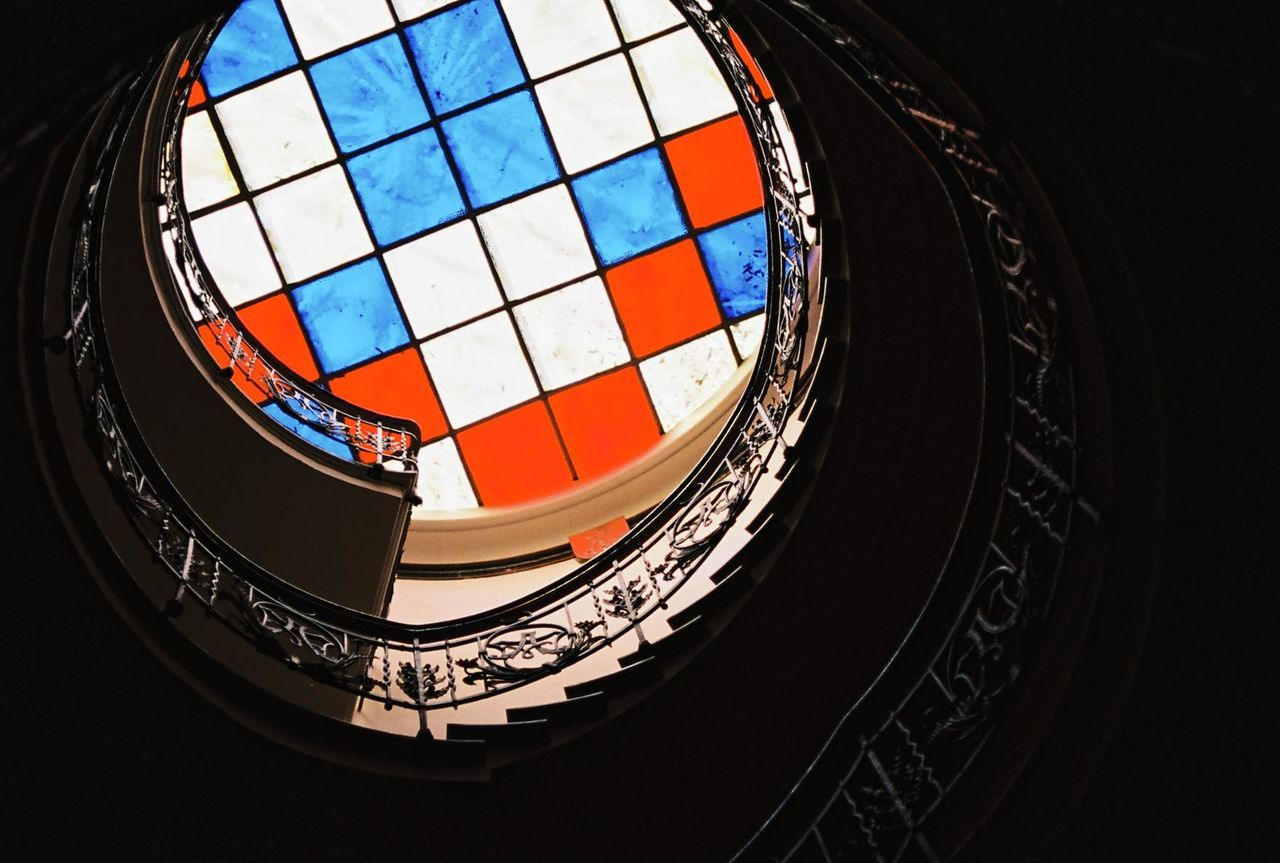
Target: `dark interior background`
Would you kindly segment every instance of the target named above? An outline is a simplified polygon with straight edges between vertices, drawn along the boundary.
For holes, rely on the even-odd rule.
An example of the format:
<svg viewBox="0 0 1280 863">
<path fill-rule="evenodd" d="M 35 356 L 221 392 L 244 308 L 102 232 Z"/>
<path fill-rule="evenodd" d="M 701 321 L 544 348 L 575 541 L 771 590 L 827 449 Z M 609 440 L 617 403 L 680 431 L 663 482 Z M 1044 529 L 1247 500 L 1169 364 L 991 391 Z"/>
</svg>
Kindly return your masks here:
<svg viewBox="0 0 1280 863">
<path fill-rule="evenodd" d="M 1277 317 L 1275 128 L 1280 127 L 1280 8 L 1273 0 L 1188 4 L 1133 0 L 876 1 L 871 4 L 975 94 L 981 93 L 1050 120 L 1089 176 L 1126 252 L 1143 305 L 1163 391 L 1167 469 L 1165 559 L 1143 659 L 1107 752 L 1083 799 L 1044 804 L 1076 807 L 1049 860 L 1269 860 L 1276 849 L 1277 655 L 1272 646 L 1277 549 L 1274 365 Z M 420 831 L 430 820 L 431 806 L 312 796 L 313 778 L 334 769 L 286 751 L 233 724 L 161 667 L 86 581 L 41 485 L 15 395 L 6 402 L 6 508 L 2 536 L 7 654 L 6 815 L 19 819 L 7 835 L 58 852 L 94 850 L 102 858 L 151 851 L 179 857 L 223 856 L 234 846 L 263 854 L 433 852 Z M 123 54 L 171 15 L 197 16 L 210 2 L 9 0 L 0 32 L 0 148 L 11 150 L 48 118 L 50 104 L 70 104 L 115 73 L 103 60 L 121 49 L 101 43 L 103 33 L 124 33 Z M 9 263 L 17 251 L 11 234 L 2 246 Z M 12 382 L 13 351 L 7 348 L 6 380 Z M 177 747 L 173 727 L 186 729 Z"/>
</svg>

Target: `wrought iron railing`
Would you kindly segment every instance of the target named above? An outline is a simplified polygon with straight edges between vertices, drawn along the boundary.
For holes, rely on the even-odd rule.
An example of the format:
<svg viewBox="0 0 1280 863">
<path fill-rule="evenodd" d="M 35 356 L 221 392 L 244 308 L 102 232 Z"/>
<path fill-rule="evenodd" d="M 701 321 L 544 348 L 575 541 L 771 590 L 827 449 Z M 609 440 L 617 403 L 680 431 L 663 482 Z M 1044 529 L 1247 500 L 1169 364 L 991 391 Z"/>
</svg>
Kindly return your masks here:
<svg viewBox="0 0 1280 863">
<path fill-rule="evenodd" d="M 551 674 L 632 634 L 644 646 L 646 621 L 681 591 L 685 600 L 716 589 L 715 568 L 703 565 L 747 507 L 767 464 L 777 464 L 785 449 L 784 430 L 798 420 L 795 397 L 807 335 L 809 291 L 806 234 L 795 183 L 805 167 L 788 163 L 780 134 L 719 17 L 692 0 L 676 0 L 730 81 L 739 108 L 753 134 L 767 195 L 764 206 L 768 226 L 769 284 L 764 338 L 744 394 L 721 433 L 694 470 L 664 502 L 649 512 L 622 541 L 553 587 L 516 604 L 462 621 L 414 627 L 350 611 L 306 594 L 256 568 L 204 527 L 197 515 L 186 510 L 127 423 L 112 376 L 109 357 L 99 352 L 101 321 L 97 313 L 98 261 L 103 192 L 133 108 L 156 73 L 150 69 L 127 84 L 128 98 L 106 136 L 86 187 L 71 287 L 70 338 L 83 400 L 92 417 L 103 464 L 125 497 L 137 527 L 176 580 L 175 609 L 189 599 L 265 651 L 320 682 L 363 698 L 417 711 L 423 733 L 428 710 L 486 698 Z M 172 192 L 173 174 L 160 180 Z"/>
<path fill-rule="evenodd" d="M 385 416 L 352 404 L 323 389 L 298 380 L 252 336 L 218 290 L 210 287 L 210 277 L 192 235 L 182 196 L 181 133 L 190 91 L 197 77 L 202 60 L 216 33 L 216 26 L 205 28 L 178 77 L 161 122 L 163 131 L 157 168 L 156 220 L 160 227 L 170 274 L 180 295 L 178 304 L 186 311 L 193 328 L 206 327 L 211 339 L 210 352 L 221 352 L 227 364 L 224 372 L 281 407 L 289 415 L 333 441 L 353 448 L 357 460 L 410 472 L 416 471 L 420 431 L 412 420 Z"/>
<path fill-rule="evenodd" d="M 1098 523 L 1099 511 L 1077 493 L 1076 395 L 1072 359 L 1059 327 L 1058 285 L 1035 251 L 1038 244 L 1020 195 L 978 132 L 958 121 L 868 37 L 845 26 L 807 0 L 783 0 L 774 7 L 907 129 L 944 176 L 957 181 L 956 202 L 969 199 L 989 255 L 988 282 L 979 288 L 999 296 L 1003 311 L 1010 385 L 1003 474 L 986 550 L 941 644 L 927 668 L 887 714 L 876 717 L 850 710 L 801 783 L 786 799 L 736 859 L 791 859 L 801 848 L 829 859 L 858 860 L 940 859 L 926 837 L 925 826 L 968 770 L 991 734 L 1003 705 L 1034 653 L 1037 626 L 1048 612 L 1072 533 L 1075 511 Z M 783 822 L 793 825 L 778 836 L 773 826 Z"/>
</svg>

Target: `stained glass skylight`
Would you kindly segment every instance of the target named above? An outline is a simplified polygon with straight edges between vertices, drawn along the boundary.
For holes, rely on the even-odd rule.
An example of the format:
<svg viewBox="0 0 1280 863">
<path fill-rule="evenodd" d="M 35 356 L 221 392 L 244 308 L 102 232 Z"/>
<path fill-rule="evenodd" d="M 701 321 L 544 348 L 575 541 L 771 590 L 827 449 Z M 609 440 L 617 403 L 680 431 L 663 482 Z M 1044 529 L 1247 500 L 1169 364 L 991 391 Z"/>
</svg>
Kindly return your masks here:
<svg viewBox="0 0 1280 863">
<path fill-rule="evenodd" d="M 670 0 L 244 0 L 223 25 L 204 61 L 182 130 L 183 191 L 194 238 L 213 283 L 252 336 L 295 374 L 369 410 L 415 419 L 423 431 L 419 488 L 424 510 L 524 504 L 609 474 L 643 456 L 717 394 L 760 344 L 766 289 L 767 253 L 760 171 L 745 123 L 719 67 Z M 267 406 L 283 424 L 292 419 L 277 406 Z M 340 444 L 316 442 L 341 455 Z"/>
</svg>

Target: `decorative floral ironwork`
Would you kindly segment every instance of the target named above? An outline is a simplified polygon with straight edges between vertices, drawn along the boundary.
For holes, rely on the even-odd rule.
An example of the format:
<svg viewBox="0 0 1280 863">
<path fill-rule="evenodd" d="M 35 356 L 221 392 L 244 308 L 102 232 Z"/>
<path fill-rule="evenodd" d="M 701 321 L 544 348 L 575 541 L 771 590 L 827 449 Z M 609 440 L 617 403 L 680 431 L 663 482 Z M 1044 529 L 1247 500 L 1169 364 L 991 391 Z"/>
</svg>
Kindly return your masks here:
<svg viewBox="0 0 1280 863">
<path fill-rule="evenodd" d="M 410 662 L 405 661 L 400 664 L 396 677 L 396 683 L 409 698 L 416 703 L 428 701 L 437 697 L 448 690 L 441 685 L 445 682 L 439 677 L 442 666 L 423 663 L 420 671 Z"/>
<path fill-rule="evenodd" d="M 603 637 L 592 634 L 599 625 L 599 621 L 587 621 L 568 626 L 545 623 L 519 624 L 480 639 L 477 657 L 459 660 L 458 664 L 466 671 L 464 683 L 482 682 L 487 690 L 502 682 L 522 681 L 557 669 L 574 661 L 591 647 L 603 641 Z"/>
<path fill-rule="evenodd" d="M 641 608 L 650 597 L 650 588 L 638 576 L 627 583 L 626 590 L 616 584 L 608 589 L 606 596 L 607 614 L 613 618 L 628 619 L 634 618 L 637 609 Z"/>
<path fill-rule="evenodd" d="M 262 632 L 271 644 L 281 644 L 281 635 L 294 647 L 304 649 L 309 654 L 308 658 L 333 668 L 341 668 L 354 662 L 359 656 L 351 650 L 351 642 L 349 637 L 331 630 L 312 619 L 300 616 L 281 603 L 270 599 L 264 598 L 250 587 L 247 599 L 246 616 L 251 625 Z M 295 663 L 301 662 L 292 652 L 288 658 Z"/>
</svg>

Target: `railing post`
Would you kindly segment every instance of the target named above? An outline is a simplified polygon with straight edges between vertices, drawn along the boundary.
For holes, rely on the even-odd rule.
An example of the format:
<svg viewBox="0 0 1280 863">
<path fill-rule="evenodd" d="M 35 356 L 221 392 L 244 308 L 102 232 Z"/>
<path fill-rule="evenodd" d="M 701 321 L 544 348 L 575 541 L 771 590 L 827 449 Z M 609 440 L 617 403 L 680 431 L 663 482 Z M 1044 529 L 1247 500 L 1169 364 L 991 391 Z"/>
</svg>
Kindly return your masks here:
<svg viewBox="0 0 1280 863">
<path fill-rule="evenodd" d="M 621 593 L 629 620 L 637 634 L 641 648 L 647 647 L 649 643 L 639 622 L 632 598 L 630 589 L 626 581 L 623 577 L 621 569 L 615 561 L 613 568 L 617 588 Z"/>
<path fill-rule="evenodd" d="M 179 575 L 179 584 L 174 596 L 165 606 L 163 613 L 169 617 L 176 617 L 181 613 L 183 606 L 183 601 L 187 587 L 190 581 L 190 574 L 193 562 L 195 547 L 195 536 L 189 534 L 187 540 L 182 566 Z"/>
<path fill-rule="evenodd" d="M 417 685 L 416 690 L 416 697 L 420 725 L 418 733 L 419 738 L 429 739 L 433 736 L 428 726 L 424 695 L 424 686 L 419 638 L 415 637 L 413 643 L 413 649 L 414 665 Z"/>
</svg>

